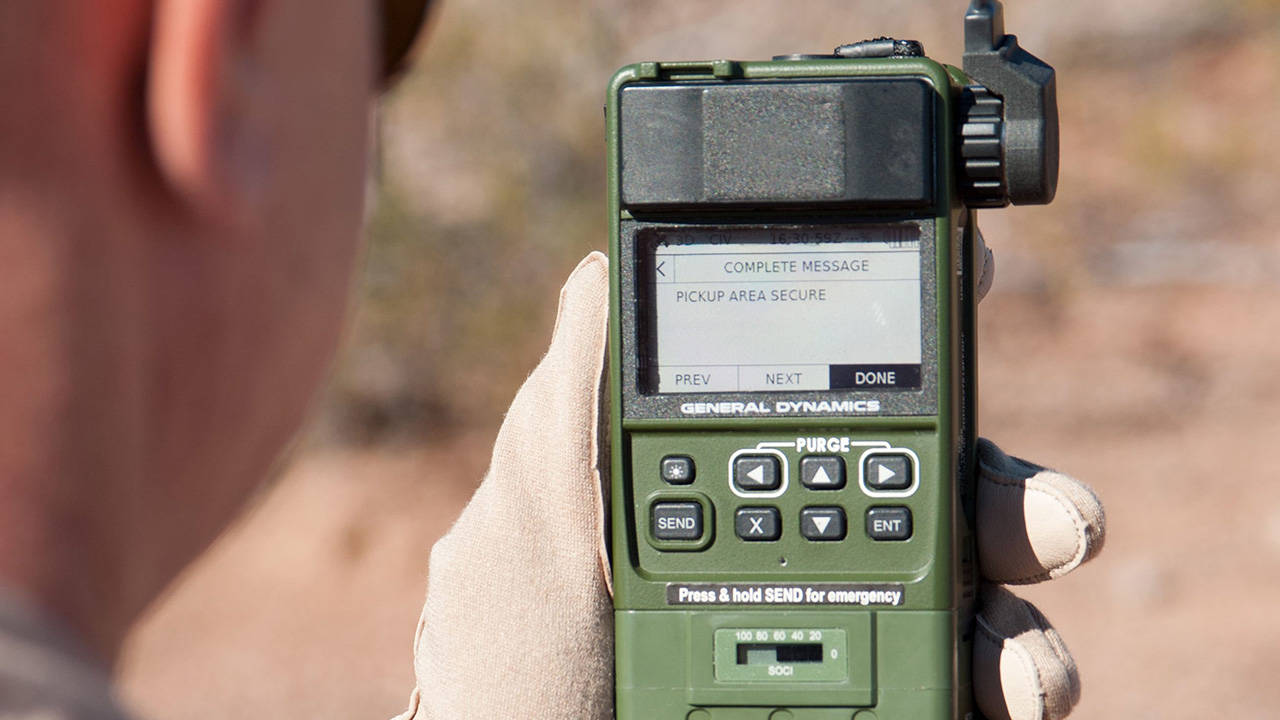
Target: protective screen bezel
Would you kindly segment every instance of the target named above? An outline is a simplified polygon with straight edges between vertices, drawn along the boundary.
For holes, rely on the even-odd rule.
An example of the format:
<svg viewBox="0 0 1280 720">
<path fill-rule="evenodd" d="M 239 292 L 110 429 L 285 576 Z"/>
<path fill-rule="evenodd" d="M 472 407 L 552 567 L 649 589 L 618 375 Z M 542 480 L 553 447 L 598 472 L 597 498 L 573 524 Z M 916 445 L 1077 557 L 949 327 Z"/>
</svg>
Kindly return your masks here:
<svg viewBox="0 0 1280 720">
<path fill-rule="evenodd" d="M 626 260 L 619 270 L 622 362 L 621 366 L 623 417 L 629 419 L 668 419 L 688 416 L 682 408 L 689 404 L 756 403 L 758 407 L 776 408 L 779 401 L 827 401 L 832 410 L 789 411 L 790 417 L 817 417 L 850 415 L 846 401 L 864 401 L 858 407 L 874 407 L 865 401 L 878 401 L 877 411 L 864 413 L 880 416 L 925 416 L 937 414 L 938 372 L 938 343 L 936 258 L 937 244 L 934 218 L 825 224 L 656 223 L 629 220 L 621 222 L 619 241 L 620 257 Z M 654 300 L 653 250 L 661 239 L 684 228 L 703 232 L 719 230 L 771 230 L 798 233 L 817 230 L 910 225 L 916 229 L 920 242 L 921 386 L 918 390 L 898 389 L 772 392 L 656 393 L 656 305 Z M 730 416 L 734 413 L 700 412 L 703 416 Z"/>
</svg>

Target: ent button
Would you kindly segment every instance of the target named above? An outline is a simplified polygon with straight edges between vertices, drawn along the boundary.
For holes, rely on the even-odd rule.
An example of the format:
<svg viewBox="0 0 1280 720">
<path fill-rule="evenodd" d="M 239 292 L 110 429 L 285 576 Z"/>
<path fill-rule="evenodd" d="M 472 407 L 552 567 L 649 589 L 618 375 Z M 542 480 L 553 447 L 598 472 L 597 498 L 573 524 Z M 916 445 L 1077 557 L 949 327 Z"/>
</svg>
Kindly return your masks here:
<svg viewBox="0 0 1280 720">
<path fill-rule="evenodd" d="M 695 502 L 658 502 L 653 505 L 651 510 L 652 532 L 654 539 L 662 541 L 689 541 L 702 539 L 703 529 L 702 506 Z"/>
<path fill-rule="evenodd" d="M 879 541 L 900 541 L 909 539 L 912 535 L 912 517 L 910 509 L 905 507 L 874 507 L 867 510 L 866 518 L 866 532 L 871 539 Z"/>
<path fill-rule="evenodd" d="M 743 455 L 734 459 L 733 468 L 733 482 L 738 489 L 744 491 L 765 491 L 777 489 L 781 483 L 781 477 L 778 458 L 771 455 Z"/>
</svg>

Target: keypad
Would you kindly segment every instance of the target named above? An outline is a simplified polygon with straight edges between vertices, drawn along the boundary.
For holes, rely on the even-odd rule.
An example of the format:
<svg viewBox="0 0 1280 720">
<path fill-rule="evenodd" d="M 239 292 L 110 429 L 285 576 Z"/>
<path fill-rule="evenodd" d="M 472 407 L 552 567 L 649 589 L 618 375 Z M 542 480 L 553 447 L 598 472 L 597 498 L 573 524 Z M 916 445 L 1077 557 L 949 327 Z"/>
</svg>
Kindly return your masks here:
<svg viewBox="0 0 1280 720">
<path fill-rule="evenodd" d="M 714 509 L 733 512 L 733 541 L 745 543 L 772 542 L 797 535 L 809 543 L 842 543 L 850 539 L 850 513 L 865 513 L 865 538 L 854 537 L 854 542 L 901 542 L 913 538 L 913 512 L 905 505 L 877 505 L 864 510 L 868 494 L 873 501 L 908 496 L 915 488 L 919 472 L 914 453 L 907 449 L 884 446 L 812 447 L 813 454 L 791 455 L 789 450 L 775 451 L 776 443 L 741 449 L 731 455 L 728 483 L 736 496 L 733 508 L 712 507 L 723 502 L 724 476 L 707 477 L 704 463 L 701 479 L 695 458 L 706 460 L 693 452 L 661 455 L 658 463 L 661 482 L 668 486 L 690 486 L 697 480 L 703 491 L 713 495 L 697 501 L 673 492 L 670 497 L 658 496 L 649 503 L 650 540 L 660 551 L 703 550 L 715 537 Z M 850 466 L 857 475 L 854 490 L 848 490 Z M 789 470 L 788 454 L 796 470 Z"/>
</svg>

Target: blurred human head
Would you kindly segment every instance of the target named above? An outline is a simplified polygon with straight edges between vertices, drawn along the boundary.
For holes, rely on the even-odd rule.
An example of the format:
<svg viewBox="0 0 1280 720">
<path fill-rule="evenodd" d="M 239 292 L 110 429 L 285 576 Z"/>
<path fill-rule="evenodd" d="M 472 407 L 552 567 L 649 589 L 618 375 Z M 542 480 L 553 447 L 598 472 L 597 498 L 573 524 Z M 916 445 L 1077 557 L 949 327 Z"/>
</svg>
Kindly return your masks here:
<svg viewBox="0 0 1280 720">
<path fill-rule="evenodd" d="M 385 37 L 413 40 L 381 31 L 380 19 L 424 2 L 277 0 L 43 0 L 0 5 L 0 85 L 5 109 L 0 118 L 0 397 L 0 584 L 14 585 L 69 619 L 104 656 L 114 656 L 124 627 L 218 533 L 261 481 L 300 425 L 338 341 L 359 245 L 372 105 L 393 62 L 382 58 Z"/>
</svg>

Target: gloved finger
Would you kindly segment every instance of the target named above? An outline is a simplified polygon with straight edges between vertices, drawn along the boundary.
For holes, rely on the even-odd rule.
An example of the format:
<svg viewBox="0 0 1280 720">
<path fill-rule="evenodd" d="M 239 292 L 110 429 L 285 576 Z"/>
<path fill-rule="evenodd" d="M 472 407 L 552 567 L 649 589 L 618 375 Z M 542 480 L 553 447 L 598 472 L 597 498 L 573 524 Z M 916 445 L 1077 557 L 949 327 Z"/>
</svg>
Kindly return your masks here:
<svg viewBox="0 0 1280 720">
<path fill-rule="evenodd" d="M 518 393 L 499 432 L 487 477 L 451 530 L 432 549 L 428 592 L 415 643 L 416 687 L 404 719 L 535 717 L 548 719 L 583 720 L 612 718 L 613 637 L 604 526 L 606 501 L 598 472 L 600 387 L 605 350 L 608 301 L 607 258 L 594 252 L 579 265 L 564 286 L 550 350 Z"/>
<path fill-rule="evenodd" d="M 973 651 L 973 674 L 976 703 L 988 720 L 1058 720 L 1068 715 L 1080 698 L 1080 683 L 1076 665 L 1060 636 L 1034 606 L 996 585 L 985 585 L 980 592 L 981 607 L 976 620 Z"/>
<path fill-rule="evenodd" d="M 977 538 L 979 563 L 983 576 L 994 582 L 1010 584 L 1034 583 L 1064 575 L 1093 557 L 1102 549 L 1105 536 L 1105 517 L 1102 505 L 1090 488 L 1062 474 L 1007 455 L 987 439 L 978 442 L 978 472 L 976 492 Z"/>
<path fill-rule="evenodd" d="M 987 246 L 980 230 L 976 230 L 976 240 L 978 248 L 977 255 L 981 263 L 980 271 L 976 291 L 978 303 L 988 294 L 994 281 L 995 271 L 994 253 Z"/>
</svg>

